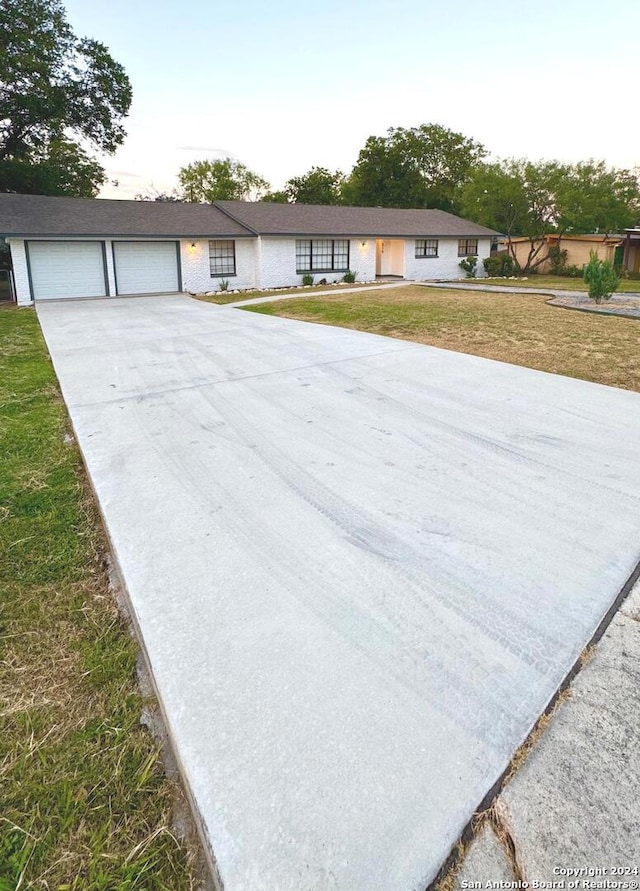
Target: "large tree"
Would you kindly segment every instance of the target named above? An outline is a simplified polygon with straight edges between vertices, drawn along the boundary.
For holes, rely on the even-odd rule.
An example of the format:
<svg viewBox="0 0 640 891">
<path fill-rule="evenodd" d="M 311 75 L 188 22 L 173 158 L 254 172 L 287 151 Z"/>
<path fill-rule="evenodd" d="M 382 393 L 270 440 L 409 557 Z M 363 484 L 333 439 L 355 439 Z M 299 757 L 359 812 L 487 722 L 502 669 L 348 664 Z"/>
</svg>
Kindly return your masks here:
<svg viewBox="0 0 640 891">
<path fill-rule="evenodd" d="M 344 203 L 353 205 L 399 207 L 430 207 L 451 210 L 456 191 L 486 154 L 486 150 L 479 142 L 436 124 L 426 124 L 413 128 L 390 128 L 386 137 L 370 136 L 359 155 L 357 162 L 343 188 Z"/>
<path fill-rule="evenodd" d="M 184 201 L 202 203 L 211 203 L 217 200 L 242 200 L 257 199 L 270 187 L 266 180 L 239 162 L 228 157 L 220 160 L 207 160 L 195 161 L 181 168 L 178 173 L 179 187 L 178 194 Z"/>
<path fill-rule="evenodd" d="M 604 161 L 589 160 L 570 165 L 558 190 L 557 199 L 557 226 L 559 232 L 581 234 L 597 232 L 608 234 L 621 231 L 637 222 L 640 209 L 640 193 L 637 173 L 627 169 L 608 168 Z"/>
<path fill-rule="evenodd" d="M 0 190 L 38 192 L 49 194 L 94 195 L 104 179 L 104 170 L 88 153 L 88 148 L 112 154 L 123 141 L 125 134 L 122 122 L 131 104 L 131 85 L 123 67 L 113 59 L 106 47 L 96 40 L 76 36 L 67 22 L 63 5 L 57 0 L 2 0 L 0 7 Z"/>
<path fill-rule="evenodd" d="M 457 204 L 463 215 L 506 234 L 508 250 L 515 259 L 515 251 L 511 240 L 516 237 L 526 237 L 530 244 L 523 272 L 533 271 L 546 260 L 544 236 L 554 233 L 561 237 L 566 234 L 609 233 L 630 226 L 637 217 L 639 202 L 638 180 L 631 171 L 609 168 L 602 162 L 591 161 L 566 164 L 555 161 L 532 162 L 525 159 L 510 159 L 496 163 L 480 165 L 472 171 L 469 180 L 457 191 Z"/>
<path fill-rule="evenodd" d="M 312 167 L 306 174 L 289 179 L 285 185 L 285 191 L 290 201 L 294 203 L 322 205 L 336 205 L 342 203 L 342 185 L 344 181 L 344 175 L 339 171 L 332 172 L 325 168 L 319 167 Z"/>
</svg>

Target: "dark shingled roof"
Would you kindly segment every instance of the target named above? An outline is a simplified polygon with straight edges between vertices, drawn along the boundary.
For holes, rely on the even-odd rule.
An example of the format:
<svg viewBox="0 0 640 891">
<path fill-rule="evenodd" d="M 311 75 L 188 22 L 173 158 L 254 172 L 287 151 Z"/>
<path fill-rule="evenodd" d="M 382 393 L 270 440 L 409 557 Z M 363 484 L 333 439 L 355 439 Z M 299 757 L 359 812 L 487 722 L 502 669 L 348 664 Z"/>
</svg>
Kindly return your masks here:
<svg viewBox="0 0 640 891">
<path fill-rule="evenodd" d="M 216 205 L 245 225 L 262 235 L 357 236 L 396 237 L 470 237 L 499 235 L 495 231 L 443 211 L 431 209 L 407 209 L 266 203 L 262 202 L 218 201 Z"/>
<path fill-rule="evenodd" d="M 495 231 L 440 210 L 373 208 L 231 201 L 219 201 L 212 205 L 187 203 L 74 198 L 2 193 L 0 197 L 0 236 L 29 237 L 99 237 L 188 238 L 204 237 L 233 238 L 259 235 L 349 237 L 472 237 L 498 235 Z"/>
<path fill-rule="evenodd" d="M 156 238 L 234 237 L 251 236 L 255 234 L 232 219 L 215 206 L 172 202 L 113 200 L 9 194 L 0 194 L 0 236 L 84 236 L 103 237 L 118 236 Z"/>
</svg>

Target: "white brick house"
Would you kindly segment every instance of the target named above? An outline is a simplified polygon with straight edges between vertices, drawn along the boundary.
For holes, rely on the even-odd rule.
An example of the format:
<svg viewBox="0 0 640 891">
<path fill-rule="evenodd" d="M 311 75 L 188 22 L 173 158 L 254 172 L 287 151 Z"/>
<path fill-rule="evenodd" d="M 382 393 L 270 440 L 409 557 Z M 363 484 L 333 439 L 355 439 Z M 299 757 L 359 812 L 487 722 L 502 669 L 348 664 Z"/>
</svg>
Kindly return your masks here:
<svg viewBox="0 0 640 891">
<path fill-rule="evenodd" d="M 494 231 L 442 211 L 432 210 L 340 207 L 219 201 L 212 205 L 102 200 L 4 194 L 0 195 L 0 234 L 10 246 L 15 296 L 19 304 L 27 305 L 34 300 L 177 292 L 199 293 L 218 290 L 225 281 L 232 290 L 300 285 L 304 274 L 312 275 L 315 281 L 339 282 L 350 269 L 361 282 L 389 276 L 414 280 L 460 278 L 459 260 L 465 256 L 488 257 Z"/>
</svg>

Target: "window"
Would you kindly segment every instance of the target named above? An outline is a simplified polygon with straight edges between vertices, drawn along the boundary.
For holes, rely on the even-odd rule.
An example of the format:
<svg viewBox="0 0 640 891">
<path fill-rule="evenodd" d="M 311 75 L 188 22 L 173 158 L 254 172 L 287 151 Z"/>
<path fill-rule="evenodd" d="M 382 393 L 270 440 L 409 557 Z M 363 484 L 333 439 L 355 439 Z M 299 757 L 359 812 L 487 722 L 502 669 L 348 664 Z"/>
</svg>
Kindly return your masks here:
<svg viewBox="0 0 640 891">
<path fill-rule="evenodd" d="M 313 272 L 324 272 L 345 271 L 349 270 L 349 241 L 345 239 L 297 239 L 296 244 L 296 269 L 298 273 Z"/>
<path fill-rule="evenodd" d="M 458 257 L 473 256 L 477 256 L 478 252 L 478 239 L 460 239 L 458 243 Z"/>
<path fill-rule="evenodd" d="M 235 242 L 232 240 L 209 241 L 210 273 L 212 277 L 217 276 L 236 275 Z"/>
<path fill-rule="evenodd" d="M 416 239 L 415 246 L 415 258 L 421 258 L 438 257 L 438 239 Z"/>
</svg>

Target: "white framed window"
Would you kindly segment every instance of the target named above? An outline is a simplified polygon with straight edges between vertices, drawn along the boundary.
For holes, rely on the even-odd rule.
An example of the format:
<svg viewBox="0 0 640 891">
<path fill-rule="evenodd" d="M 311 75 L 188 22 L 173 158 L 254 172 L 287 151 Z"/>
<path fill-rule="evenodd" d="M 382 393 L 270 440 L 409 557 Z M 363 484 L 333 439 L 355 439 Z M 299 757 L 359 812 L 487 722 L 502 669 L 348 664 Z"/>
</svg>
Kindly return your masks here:
<svg viewBox="0 0 640 891">
<path fill-rule="evenodd" d="M 478 239 L 460 239 L 458 242 L 458 257 L 477 256 L 478 252 Z"/>
<path fill-rule="evenodd" d="M 416 239 L 415 244 L 415 258 L 429 258 L 438 257 L 438 239 L 426 239 Z"/>
<path fill-rule="evenodd" d="M 349 239 L 296 239 L 296 269 L 297 273 L 314 272 L 344 272 L 349 270 Z"/>
<path fill-rule="evenodd" d="M 214 240 L 209 242 L 210 273 L 211 277 L 231 275 L 236 275 L 235 241 L 231 240 Z"/>
</svg>

